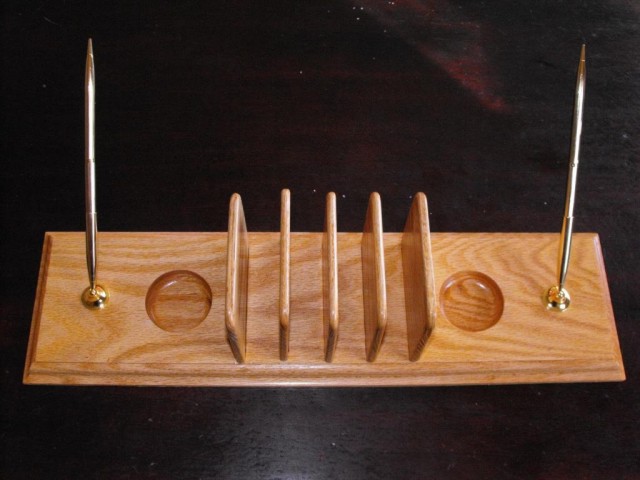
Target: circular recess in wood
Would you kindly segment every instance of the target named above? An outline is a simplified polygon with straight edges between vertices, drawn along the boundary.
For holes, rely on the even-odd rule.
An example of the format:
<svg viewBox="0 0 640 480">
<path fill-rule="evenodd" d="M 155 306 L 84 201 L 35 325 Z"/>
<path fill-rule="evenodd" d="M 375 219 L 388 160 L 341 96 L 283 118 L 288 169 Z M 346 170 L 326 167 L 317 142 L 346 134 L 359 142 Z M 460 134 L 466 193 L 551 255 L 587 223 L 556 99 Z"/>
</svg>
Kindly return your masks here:
<svg viewBox="0 0 640 480">
<path fill-rule="evenodd" d="M 496 324 L 502 316 L 504 305 L 503 295 L 497 283 L 490 277 L 480 272 L 472 271 L 461 271 L 453 274 L 443 283 L 440 293 L 440 306 L 447 319 L 454 325 L 463 330 L 475 332 L 485 330 Z"/>
<path fill-rule="evenodd" d="M 152 321 L 161 329 L 172 332 L 180 332 L 192 329 L 201 323 L 209 313 L 212 301 L 212 292 L 206 281 L 199 275 L 193 272 L 185 270 L 178 270 L 165 273 L 156 279 L 149 288 L 145 299 L 146 310 Z"/>
</svg>

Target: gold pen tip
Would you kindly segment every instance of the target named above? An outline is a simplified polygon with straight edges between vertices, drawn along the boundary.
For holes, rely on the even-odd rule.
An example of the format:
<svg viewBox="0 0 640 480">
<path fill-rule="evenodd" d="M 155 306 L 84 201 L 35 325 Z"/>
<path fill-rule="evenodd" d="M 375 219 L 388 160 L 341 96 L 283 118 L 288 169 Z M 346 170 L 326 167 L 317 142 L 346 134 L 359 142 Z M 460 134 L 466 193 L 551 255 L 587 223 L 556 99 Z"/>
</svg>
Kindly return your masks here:
<svg viewBox="0 0 640 480">
<path fill-rule="evenodd" d="M 93 56 L 92 40 L 90 37 L 88 40 L 87 51 L 87 55 Z"/>
<path fill-rule="evenodd" d="M 578 65 L 578 82 L 577 89 L 584 89 L 584 86 L 586 74 L 586 61 L 585 59 L 586 55 L 585 50 L 586 52 L 586 45 L 582 44 L 580 55 L 580 59 Z"/>
</svg>

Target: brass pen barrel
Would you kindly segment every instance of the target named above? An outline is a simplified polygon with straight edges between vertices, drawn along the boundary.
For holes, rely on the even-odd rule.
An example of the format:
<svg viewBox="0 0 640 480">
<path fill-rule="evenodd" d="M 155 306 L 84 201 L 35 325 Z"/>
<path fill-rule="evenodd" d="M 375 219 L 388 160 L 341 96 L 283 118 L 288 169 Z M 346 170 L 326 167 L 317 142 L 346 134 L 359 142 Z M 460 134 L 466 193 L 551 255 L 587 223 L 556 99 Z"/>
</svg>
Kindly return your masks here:
<svg viewBox="0 0 640 480">
<path fill-rule="evenodd" d="M 98 232 L 97 225 L 96 196 L 95 155 L 94 145 L 95 141 L 95 73 L 92 43 L 90 38 L 88 42 L 86 61 L 85 80 L 85 200 L 86 231 L 85 235 L 86 243 L 86 258 L 89 286 L 83 293 L 81 297 L 83 304 L 91 309 L 97 309 L 104 308 L 109 299 L 108 291 L 96 283 L 97 273 L 97 236 Z"/>
<path fill-rule="evenodd" d="M 85 80 L 85 177 L 86 253 L 87 268 L 91 290 L 95 290 L 96 284 L 97 252 L 96 242 L 97 232 L 97 222 L 96 201 L 94 137 L 95 133 L 95 73 L 92 44 L 89 38 L 86 61 Z"/>
<path fill-rule="evenodd" d="M 571 147 L 566 191 L 564 215 L 559 248 L 557 269 L 558 277 L 557 285 L 551 287 L 547 292 L 545 298 L 547 307 L 559 311 L 565 311 L 569 306 L 571 301 L 569 293 L 565 288 L 566 279 L 569 265 L 574 217 L 573 213 L 575 201 L 579 158 L 580 143 L 582 131 L 582 122 L 586 75 L 585 54 L 585 45 L 582 45 L 577 74 L 571 143 Z"/>
<path fill-rule="evenodd" d="M 585 58 L 585 45 L 582 45 L 576 83 L 571 147 L 567 182 L 564 217 L 561 234 L 561 239 L 558 258 L 558 287 L 563 290 L 565 283 L 569 264 L 573 226 L 573 213 L 575 202 L 579 157 L 580 144 L 582 129 L 582 121 L 585 90 L 586 71 Z"/>
</svg>

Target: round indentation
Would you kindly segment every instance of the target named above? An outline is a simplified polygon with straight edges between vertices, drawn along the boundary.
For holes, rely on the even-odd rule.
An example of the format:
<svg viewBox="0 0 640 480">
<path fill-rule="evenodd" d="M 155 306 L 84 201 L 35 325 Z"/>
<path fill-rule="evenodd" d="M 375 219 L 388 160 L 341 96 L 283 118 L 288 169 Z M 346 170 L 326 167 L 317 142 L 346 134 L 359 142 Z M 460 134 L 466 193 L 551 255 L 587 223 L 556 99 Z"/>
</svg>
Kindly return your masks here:
<svg viewBox="0 0 640 480">
<path fill-rule="evenodd" d="M 201 276 L 193 272 L 185 270 L 178 270 L 164 273 L 154 281 L 148 290 L 145 303 L 147 312 L 152 321 L 161 329 L 172 332 L 179 332 L 191 329 L 200 324 L 206 317 L 211 307 L 212 293 L 208 284 Z"/>
<path fill-rule="evenodd" d="M 444 314 L 451 323 L 463 330 L 476 332 L 490 328 L 498 322 L 503 312 L 504 302 L 502 293 L 495 281 L 483 273 L 472 271 L 462 271 L 452 274 L 443 284 L 440 294 L 440 305 Z"/>
</svg>

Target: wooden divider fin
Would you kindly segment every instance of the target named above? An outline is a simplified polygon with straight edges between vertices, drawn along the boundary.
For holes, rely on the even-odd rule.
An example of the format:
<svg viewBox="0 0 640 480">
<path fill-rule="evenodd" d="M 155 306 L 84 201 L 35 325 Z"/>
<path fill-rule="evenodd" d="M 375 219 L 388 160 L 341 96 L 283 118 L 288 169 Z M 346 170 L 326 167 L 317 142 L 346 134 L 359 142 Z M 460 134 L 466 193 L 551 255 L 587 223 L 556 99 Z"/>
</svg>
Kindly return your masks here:
<svg viewBox="0 0 640 480">
<path fill-rule="evenodd" d="M 290 329 L 290 191 L 284 188 L 281 193 L 280 248 L 280 281 L 279 304 L 279 353 L 281 362 L 288 360 Z"/>
<path fill-rule="evenodd" d="M 364 314 L 365 341 L 367 361 L 374 362 L 379 352 L 384 338 L 387 321 L 387 305 L 384 250 L 381 203 L 380 195 L 375 191 L 370 196 L 363 232 L 361 247 L 363 284 Z"/>
<path fill-rule="evenodd" d="M 329 192 L 326 198 L 326 210 L 325 225 L 322 244 L 323 282 L 323 321 L 325 348 L 325 362 L 332 362 L 338 338 L 339 317 L 338 304 L 338 269 L 337 246 L 337 227 L 336 196 L 334 192 Z"/>
<path fill-rule="evenodd" d="M 435 285 L 430 237 L 427 200 L 422 192 L 416 194 L 408 215 L 402 238 L 402 256 L 409 358 L 412 361 L 418 361 L 435 326 L 436 308 Z"/>
<path fill-rule="evenodd" d="M 246 359 L 247 292 L 248 288 L 249 244 L 247 229 L 241 198 L 238 194 L 234 193 L 231 198 L 229 212 L 229 218 L 227 248 L 226 295 L 225 300 L 225 324 L 227 340 L 237 363 L 244 363 Z"/>
</svg>

